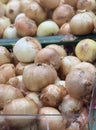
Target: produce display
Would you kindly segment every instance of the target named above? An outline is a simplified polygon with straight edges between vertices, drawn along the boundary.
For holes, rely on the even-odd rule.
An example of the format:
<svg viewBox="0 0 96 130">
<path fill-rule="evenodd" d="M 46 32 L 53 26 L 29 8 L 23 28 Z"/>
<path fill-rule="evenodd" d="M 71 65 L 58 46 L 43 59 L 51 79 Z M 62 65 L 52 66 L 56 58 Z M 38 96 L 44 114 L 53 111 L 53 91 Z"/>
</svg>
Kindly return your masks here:
<svg viewBox="0 0 96 130">
<path fill-rule="evenodd" d="M 13 48 L 8 49 L 4 46 L 0 46 L 0 106 L 0 130 L 49 130 L 89 130 L 88 125 L 89 118 L 88 117 L 92 91 L 93 87 L 94 80 L 96 72 L 96 42 L 91 39 L 84 39 L 79 42 L 70 50 L 65 46 L 54 44 L 47 45 L 43 48 L 41 44 L 35 37 L 26 36 L 21 38 L 14 44 Z M 81 56 L 79 54 L 81 50 Z"/>
<path fill-rule="evenodd" d="M 56 1 L 50 0 L 1 0 L 0 3 L 0 38 L 19 38 L 27 36 L 31 36 L 32 37 L 37 36 L 41 36 L 62 35 L 68 34 L 77 35 L 86 35 L 91 33 L 95 33 L 96 27 L 96 14 L 95 16 L 96 10 L 96 1 L 94 0 L 54 0 Z"/>
</svg>

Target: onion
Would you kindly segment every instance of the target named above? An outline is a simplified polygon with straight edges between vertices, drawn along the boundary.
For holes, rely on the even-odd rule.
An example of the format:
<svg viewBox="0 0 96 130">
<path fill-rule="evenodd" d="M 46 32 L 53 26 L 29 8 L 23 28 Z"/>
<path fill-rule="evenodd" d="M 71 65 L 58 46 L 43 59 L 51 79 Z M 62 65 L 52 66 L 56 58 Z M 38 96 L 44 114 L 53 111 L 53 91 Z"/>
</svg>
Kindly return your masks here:
<svg viewBox="0 0 96 130">
<path fill-rule="evenodd" d="M 62 35 L 67 34 L 71 34 L 71 30 L 70 27 L 69 22 L 64 23 L 61 27 L 60 26 L 59 34 L 64 34 Z"/>
<path fill-rule="evenodd" d="M 11 24 L 12 25 L 10 25 L 4 30 L 3 34 L 3 38 L 17 38 L 18 36 L 17 35 L 17 31 L 15 26 Z"/>
<path fill-rule="evenodd" d="M 45 63 L 51 65 L 56 69 L 60 69 L 59 68 L 61 64 L 61 58 L 59 54 L 55 49 L 47 47 L 46 47 L 42 49 L 36 54 L 34 62 L 37 63 Z"/>
<path fill-rule="evenodd" d="M 90 39 L 83 39 L 85 40 L 80 40 L 82 41 L 78 42 L 75 48 L 75 53 L 78 58 L 83 61 L 87 61 L 92 62 L 96 59 L 96 42 L 94 40 Z"/>
<path fill-rule="evenodd" d="M 60 26 L 67 22 L 69 22 L 71 18 L 75 15 L 75 12 L 72 6 L 65 4 L 58 6 L 53 12 L 52 18 L 53 20 L 54 21 Z"/>
<path fill-rule="evenodd" d="M 11 22 L 13 23 L 16 17 L 20 12 L 20 1 L 11 1 L 7 3 L 6 8 L 6 15 L 9 19 L 10 17 Z"/>
<path fill-rule="evenodd" d="M 18 40 L 14 46 L 13 49 L 13 53 L 20 62 L 25 62 L 26 63 L 33 62 L 35 57 L 37 53 L 41 48 L 41 43 L 40 45 L 39 41 L 34 38 L 27 36 L 25 37 L 24 37 Z"/>
<path fill-rule="evenodd" d="M 61 57 L 65 57 L 67 54 L 67 53 L 63 46 L 62 46 L 55 44 L 49 44 L 51 45 L 47 45 L 46 47 L 53 48 L 54 49 L 58 52 Z"/>
<path fill-rule="evenodd" d="M 6 48 L 2 46 L 0 46 L 0 65 L 2 65 L 6 63 L 10 63 L 11 61 L 11 55 L 7 48 Z"/>
<path fill-rule="evenodd" d="M 18 75 L 22 75 L 23 73 L 23 71 L 25 67 L 26 66 L 30 63 L 25 63 L 19 62 L 16 66 L 16 74 Z"/>
<path fill-rule="evenodd" d="M 64 0 L 64 4 L 68 4 L 74 7 L 75 9 L 78 1 L 79 0 Z"/>
<path fill-rule="evenodd" d="M 82 98 L 86 99 L 86 97 L 90 95 L 92 90 L 94 79 L 96 71 L 96 68 L 90 63 L 86 62 L 82 62 L 80 63 L 75 66 L 74 67 L 67 75 L 65 80 L 65 84 L 67 88 L 68 92 L 72 97 L 80 99 L 84 99 Z"/>
<path fill-rule="evenodd" d="M 60 130 L 58 129 L 63 130 L 64 130 L 64 125 L 65 125 L 63 121 L 63 119 L 60 112 L 55 108 L 51 107 L 44 107 L 40 109 L 39 114 L 43 115 L 42 114 L 44 115 L 40 117 L 39 125 L 40 129 L 44 130 L 48 129 L 53 130 Z"/>
<path fill-rule="evenodd" d="M 8 103 L 17 98 L 22 98 L 23 96 L 23 95 L 20 91 L 19 89 L 12 87 L 14 86 L 4 84 L 0 84 L 0 108 L 2 108 Z"/>
<path fill-rule="evenodd" d="M 35 36 L 37 31 L 37 26 L 34 20 L 29 19 L 28 17 L 23 14 L 21 14 L 17 15 L 17 17 L 15 19 L 15 23 L 14 21 L 16 28 L 18 36 L 19 34 L 21 37 L 28 36 Z"/>
<path fill-rule="evenodd" d="M 84 10 L 80 12 L 75 15 L 74 15 L 70 21 L 70 25 L 71 33 L 77 35 L 84 35 L 88 34 L 92 32 L 94 28 L 93 20 L 88 11 L 88 14 L 87 11 Z"/>
<path fill-rule="evenodd" d="M 4 16 L 5 14 L 5 5 L 4 4 L 0 2 L 0 17 Z"/>
<path fill-rule="evenodd" d="M 15 99 L 9 103 L 7 104 L 6 105 L 3 110 L 3 114 L 10 114 L 10 116 L 7 116 L 5 117 L 6 121 L 6 122 L 9 126 L 16 127 L 23 127 L 28 125 L 33 122 L 36 117 L 35 115 L 33 116 L 31 116 L 29 115 L 36 114 L 38 113 L 38 108 L 37 106 L 32 100 L 24 98 L 19 98 L 21 99 Z M 18 115 L 18 116 L 11 116 L 13 114 Z M 23 116 L 19 116 L 21 114 Z"/>
<path fill-rule="evenodd" d="M 32 3 L 28 5 L 24 12 L 26 15 L 28 17 L 33 20 L 35 20 L 36 23 L 39 24 L 44 21 L 45 21 L 47 17 L 47 13 L 46 12 L 38 3 L 34 1 L 35 2 L 30 2 Z"/>
<path fill-rule="evenodd" d="M 96 28 L 96 15 L 93 20 L 94 26 L 95 30 Z"/>
<path fill-rule="evenodd" d="M 45 8 L 50 9 L 54 9 L 59 5 L 60 1 L 61 0 L 54 0 L 56 1 L 52 0 L 40 0 L 41 7 L 42 6 Z"/>
<path fill-rule="evenodd" d="M 0 2 L 5 4 L 9 2 L 9 0 L 0 0 Z"/>
<path fill-rule="evenodd" d="M 33 65 L 29 65 L 24 68 L 23 75 L 23 81 L 25 85 L 26 88 L 31 91 L 40 91 L 45 87 L 50 84 L 54 83 L 57 78 L 57 74 L 55 68 L 54 70 L 53 66 L 50 66 L 46 64 L 31 64 Z"/>
<path fill-rule="evenodd" d="M 37 36 L 46 36 L 53 35 L 57 35 L 59 31 L 59 27 L 58 26 L 55 22 L 51 20 L 46 20 L 48 21 L 45 21 L 39 24 L 37 31 Z"/>
<path fill-rule="evenodd" d="M 61 88 L 55 85 L 55 84 L 51 84 L 49 85 L 41 91 L 40 98 L 44 105 L 45 106 L 57 107 L 60 103 L 61 102 L 63 97 L 62 93 Z"/>
<path fill-rule="evenodd" d="M 77 5 L 77 9 L 81 10 L 85 10 L 83 9 L 88 10 L 92 10 L 93 11 L 96 7 L 96 1 L 94 0 L 78 0 Z"/>
<path fill-rule="evenodd" d="M 12 77 L 15 77 L 15 66 L 14 65 L 10 63 L 11 64 L 4 64 L 0 66 L 0 74 L 1 72 L 3 76 L 5 80 L 4 84 L 5 83 Z"/>
<path fill-rule="evenodd" d="M 78 112 L 78 110 L 79 112 L 82 106 L 82 101 L 79 100 L 74 98 L 69 95 L 66 95 L 63 99 L 63 100 L 59 106 L 59 109 L 62 113 L 71 114 L 73 113 L 74 114 Z"/>
<path fill-rule="evenodd" d="M 39 97 L 39 93 L 33 92 L 29 92 L 26 96 L 26 98 L 32 99 L 38 106 L 40 109 L 43 105 Z"/>
<path fill-rule="evenodd" d="M 77 122 L 72 122 L 68 128 L 65 129 L 67 130 L 80 130 L 80 124 Z"/>
<path fill-rule="evenodd" d="M 60 65 L 59 72 L 59 77 L 60 75 L 61 79 L 65 79 L 66 75 L 70 72 L 73 67 L 79 63 L 80 63 L 79 57 L 78 59 L 76 56 L 65 56 L 62 60 L 61 67 Z"/>
</svg>

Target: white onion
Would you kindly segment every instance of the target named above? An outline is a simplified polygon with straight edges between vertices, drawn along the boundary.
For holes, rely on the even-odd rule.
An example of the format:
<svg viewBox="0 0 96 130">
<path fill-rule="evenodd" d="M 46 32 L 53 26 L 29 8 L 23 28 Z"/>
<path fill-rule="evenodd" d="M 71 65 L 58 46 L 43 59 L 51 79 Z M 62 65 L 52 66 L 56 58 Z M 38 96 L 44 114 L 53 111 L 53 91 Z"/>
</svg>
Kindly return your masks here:
<svg viewBox="0 0 96 130">
<path fill-rule="evenodd" d="M 3 38 L 17 38 L 18 36 L 17 35 L 17 31 L 15 26 L 13 25 L 8 26 L 4 31 L 3 34 Z"/>
<path fill-rule="evenodd" d="M 5 5 L 4 4 L 0 2 L 0 17 L 4 16 L 5 14 Z"/>
<path fill-rule="evenodd" d="M 26 36 L 27 37 L 24 37 L 18 40 L 14 46 L 13 48 L 13 52 L 17 59 L 21 62 L 26 62 L 24 63 L 33 62 L 35 57 L 35 56 L 40 49 L 41 49 L 41 45 L 38 40 L 37 40 L 34 38 Z"/>
<path fill-rule="evenodd" d="M 40 24 L 39 25 L 37 31 L 37 36 L 46 36 L 53 35 L 57 35 L 59 31 L 59 27 L 58 26 L 54 21 L 48 20 L 49 21 L 45 21 Z"/>
<path fill-rule="evenodd" d="M 20 12 L 20 1 L 9 1 L 6 6 L 6 15 L 9 19 L 10 17 L 11 22 L 15 22 L 14 21 L 16 17 Z"/>
<path fill-rule="evenodd" d="M 70 21 L 70 25 L 71 33 L 77 35 L 84 35 L 88 34 L 92 32 L 94 28 L 93 19 L 90 15 L 88 11 L 88 14 L 87 11 L 84 10 L 80 12 L 73 16 L 71 20 Z"/>
<path fill-rule="evenodd" d="M 6 105 L 3 110 L 3 114 L 10 114 L 10 116 L 6 116 L 5 119 L 6 119 L 6 123 L 10 126 L 15 127 L 23 127 L 28 125 L 33 122 L 36 117 L 36 114 L 38 114 L 38 108 L 37 106 L 32 100 L 24 98 L 18 98 L 20 99 L 15 99 L 9 103 L 7 104 Z M 11 114 L 16 115 L 16 114 L 19 115 L 21 114 L 23 116 L 11 116 Z M 29 116 L 33 114 L 35 116 Z"/>
</svg>

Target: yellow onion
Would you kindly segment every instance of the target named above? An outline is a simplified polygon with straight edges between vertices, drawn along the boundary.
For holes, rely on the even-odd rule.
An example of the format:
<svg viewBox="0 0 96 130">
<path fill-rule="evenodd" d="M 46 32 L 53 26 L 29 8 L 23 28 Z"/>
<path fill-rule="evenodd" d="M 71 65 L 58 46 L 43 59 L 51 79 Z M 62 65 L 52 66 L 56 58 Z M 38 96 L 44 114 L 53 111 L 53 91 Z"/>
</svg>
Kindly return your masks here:
<svg viewBox="0 0 96 130">
<path fill-rule="evenodd" d="M 37 31 L 37 26 L 34 20 L 30 19 L 25 15 L 21 13 L 22 14 L 17 15 L 16 19 L 15 17 L 15 22 L 14 23 L 16 27 L 17 33 L 18 35 L 22 37 L 27 36 L 35 36 Z"/>
<path fill-rule="evenodd" d="M 77 5 L 77 9 L 82 10 L 92 10 L 93 11 L 96 7 L 96 1 L 94 0 L 78 0 Z"/>
<path fill-rule="evenodd" d="M 66 23 L 68 22 L 65 23 L 61 26 L 59 30 L 59 34 L 63 34 L 63 35 L 67 34 L 71 34 L 71 31 L 69 23 L 70 22 Z"/>
<path fill-rule="evenodd" d="M 70 21 L 70 20 L 75 14 L 75 12 L 72 6 L 65 4 L 59 6 L 53 11 L 52 20 L 54 21 L 60 26 L 65 23 Z"/>
<path fill-rule="evenodd" d="M 68 4 L 74 7 L 75 9 L 78 1 L 79 0 L 64 0 L 64 4 Z"/>
<path fill-rule="evenodd" d="M 56 69 L 60 69 L 59 68 L 61 64 L 61 58 L 59 54 L 55 49 L 47 47 L 43 48 L 36 54 L 34 61 L 36 63 L 41 63 L 39 64 L 43 63 L 51 65 Z"/>
<path fill-rule="evenodd" d="M 24 68 L 23 75 L 23 81 L 26 88 L 31 91 L 40 91 L 45 87 L 50 84 L 54 83 L 57 78 L 57 74 L 55 69 L 53 68 L 54 67 L 46 64 L 30 64 L 32 65 L 28 65 Z"/>
<path fill-rule="evenodd" d="M 75 48 L 75 53 L 78 58 L 82 61 L 86 61 L 93 62 L 96 58 L 96 42 L 94 40 L 90 39 L 83 39 L 85 40 L 80 40 L 82 41 L 78 42 Z"/>
<path fill-rule="evenodd" d="M 6 121 L 9 126 L 14 127 L 23 127 L 28 125 L 33 122 L 36 117 L 36 114 L 38 114 L 38 107 L 32 100 L 24 98 L 18 98 L 20 99 L 15 99 L 10 102 L 11 103 L 6 104 L 3 110 L 3 114 L 10 114 L 10 116 L 7 116 L 5 118 Z M 35 116 L 29 116 L 33 114 Z M 14 115 L 18 115 L 17 117 Z M 14 116 L 11 116 L 13 114 Z M 20 117 L 19 115 L 22 114 L 21 115 Z"/>
<path fill-rule="evenodd" d="M 10 17 L 11 22 L 13 23 L 16 17 L 20 12 L 20 1 L 11 1 L 7 3 L 6 8 L 6 15 L 9 19 Z"/>
<path fill-rule="evenodd" d="M 3 38 L 17 38 L 18 36 L 17 37 L 17 32 L 16 27 L 12 24 L 10 25 L 4 30 L 3 34 Z"/>
<path fill-rule="evenodd" d="M 2 108 L 7 104 L 13 100 L 17 98 L 22 98 L 23 96 L 23 95 L 20 90 L 10 85 L 4 84 L 0 84 L 0 108 Z"/>
<path fill-rule="evenodd" d="M 70 24 L 71 33 L 75 35 L 84 35 L 88 34 L 92 32 L 94 28 L 93 19 L 90 15 L 88 11 L 88 14 L 87 11 L 83 10 L 84 11 L 81 11 L 72 17 L 72 19 L 71 19 L 69 24 Z"/>
<path fill-rule="evenodd" d="M 37 32 L 37 36 L 44 36 L 57 35 L 59 31 L 59 27 L 58 26 L 55 22 L 51 20 L 46 20 L 48 21 L 41 22 L 38 26 Z"/>
<path fill-rule="evenodd" d="M 60 0 L 54 0 L 56 1 L 52 0 L 40 0 L 40 3 L 42 7 L 49 9 L 55 9 L 59 4 Z"/>
<path fill-rule="evenodd" d="M 18 61 L 22 62 L 27 63 L 33 62 L 35 57 L 38 51 L 39 52 L 40 51 L 42 47 L 41 46 L 41 45 L 38 40 L 37 40 L 34 38 L 27 36 L 25 37 L 23 37 L 17 41 L 13 48 L 13 53 L 16 57 L 18 60 Z"/>
<path fill-rule="evenodd" d="M 35 2 L 30 2 L 32 3 L 28 5 L 24 12 L 26 15 L 28 17 L 33 20 L 35 20 L 36 23 L 39 24 L 44 21 L 45 21 L 47 17 L 47 13 L 46 12 L 42 7 L 43 6 L 40 6 L 37 2 L 33 1 Z"/>
</svg>

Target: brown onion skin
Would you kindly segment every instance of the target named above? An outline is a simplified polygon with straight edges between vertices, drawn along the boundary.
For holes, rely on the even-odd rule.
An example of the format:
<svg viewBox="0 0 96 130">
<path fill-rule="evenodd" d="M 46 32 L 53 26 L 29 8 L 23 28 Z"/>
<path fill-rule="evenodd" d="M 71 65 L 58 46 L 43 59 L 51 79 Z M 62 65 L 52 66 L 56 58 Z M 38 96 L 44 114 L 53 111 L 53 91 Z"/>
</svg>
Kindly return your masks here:
<svg viewBox="0 0 96 130">
<path fill-rule="evenodd" d="M 84 67 L 84 62 L 82 66 L 82 62 L 80 63 L 71 70 L 67 75 L 65 80 L 65 84 L 67 88 L 68 92 L 72 97 L 80 99 L 82 98 L 82 99 L 84 98 L 85 100 L 86 96 L 90 95 L 92 90 L 93 84 L 94 79 L 96 71 L 96 68 L 90 63 L 85 64 L 85 65 Z M 88 64 L 90 65 L 87 65 Z"/>
<path fill-rule="evenodd" d="M 5 105 L 13 100 L 17 98 L 23 98 L 23 95 L 19 89 L 14 87 L 10 85 L 4 84 L 0 84 L 0 108 L 4 108 Z"/>
<path fill-rule="evenodd" d="M 43 63 L 48 64 L 53 66 L 56 70 L 59 69 L 59 68 L 61 64 L 61 59 L 59 54 L 55 49 L 46 47 L 42 49 L 36 54 L 34 62 L 37 63 Z"/>
<path fill-rule="evenodd" d="M 18 15 L 15 20 L 15 25 L 17 30 L 17 34 L 22 37 L 27 36 L 35 36 L 37 31 L 37 26 L 34 20 L 29 19 L 27 16 L 23 16 L 23 17 L 18 18 L 17 19 Z"/>
<path fill-rule="evenodd" d="M 62 92 L 60 88 L 61 87 L 59 87 L 54 84 L 51 84 L 49 85 L 42 90 L 40 96 L 40 98 L 44 105 L 45 106 L 57 107 L 62 100 L 63 97 Z"/>
<path fill-rule="evenodd" d="M 64 0 L 64 4 L 68 4 L 75 8 L 76 10 L 76 7 L 78 0 Z"/>
<path fill-rule="evenodd" d="M 28 90 L 36 92 L 34 91 L 40 91 L 45 87 L 50 84 L 54 83 L 57 78 L 57 73 L 53 66 L 52 66 L 45 64 L 32 64 L 30 65 L 29 65 L 24 68 L 23 75 L 23 81 L 25 86 Z"/>
<path fill-rule="evenodd" d="M 27 115 L 36 114 L 38 114 L 39 109 L 38 108 L 38 107 L 35 103 L 35 102 L 27 98 L 28 99 L 24 98 L 18 98 L 20 99 L 15 99 L 9 103 L 7 104 L 6 105 L 3 110 L 3 114 L 10 114 L 8 115 L 15 114 L 19 115 L 21 114 L 25 116 L 17 116 L 18 117 L 14 116 L 13 117 L 11 116 L 6 116 L 5 119 L 7 124 L 12 127 L 18 128 L 23 127 L 29 125 L 33 122 L 36 117 L 35 115 L 33 117 L 31 116 L 27 117 L 24 115 L 29 114 Z"/>
<path fill-rule="evenodd" d="M 65 4 L 58 6 L 53 12 L 52 18 L 53 20 L 54 21 L 60 26 L 67 22 L 69 22 L 71 18 L 75 15 L 75 12 L 72 6 Z M 65 14 L 65 12 L 66 12 L 66 13 Z"/>
</svg>

